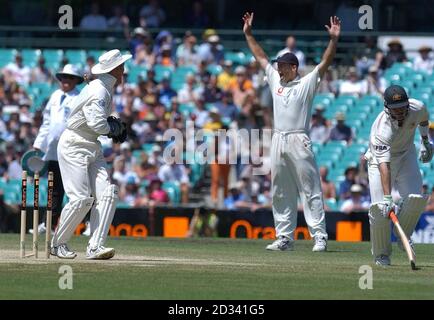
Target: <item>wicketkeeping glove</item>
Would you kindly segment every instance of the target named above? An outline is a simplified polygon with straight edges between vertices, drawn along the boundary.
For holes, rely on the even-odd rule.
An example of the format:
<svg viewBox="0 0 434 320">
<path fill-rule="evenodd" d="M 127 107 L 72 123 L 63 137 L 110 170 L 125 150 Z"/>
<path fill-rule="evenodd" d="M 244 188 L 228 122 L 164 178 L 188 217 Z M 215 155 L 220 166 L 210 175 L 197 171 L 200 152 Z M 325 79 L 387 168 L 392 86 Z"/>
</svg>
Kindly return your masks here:
<svg viewBox="0 0 434 320">
<path fill-rule="evenodd" d="M 107 119 L 108 124 L 110 128 L 110 132 L 108 133 L 108 137 L 112 139 L 114 143 L 122 143 L 127 140 L 127 135 L 126 124 L 120 120 L 120 119 L 113 116 L 109 116 Z"/>
<path fill-rule="evenodd" d="M 430 162 L 432 160 L 433 156 L 433 146 L 432 142 L 429 141 L 429 139 L 422 139 L 422 143 L 420 151 L 419 159 L 424 163 Z"/>
</svg>

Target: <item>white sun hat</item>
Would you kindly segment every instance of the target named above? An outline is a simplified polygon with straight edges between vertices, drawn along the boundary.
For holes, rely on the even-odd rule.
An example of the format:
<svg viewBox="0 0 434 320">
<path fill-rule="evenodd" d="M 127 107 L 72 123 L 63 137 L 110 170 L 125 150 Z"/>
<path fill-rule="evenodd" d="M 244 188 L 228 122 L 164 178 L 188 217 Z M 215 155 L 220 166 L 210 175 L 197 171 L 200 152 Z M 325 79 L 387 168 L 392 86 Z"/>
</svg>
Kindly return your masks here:
<svg viewBox="0 0 434 320">
<path fill-rule="evenodd" d="M 82 75 L 77 67 L 71 64 L 67 64 L 63 67 L 62 71 L 56 73 L 56 78 L 60 81 L 61 76 L 64 75 L 70 75 L 79 78 L 79 84 L 83 82 L 83 80 L 84 80 Z"/>
<path fill-rule="evenodd" d="M 107 52 L 101 55 L 98 60 L 99 63 L 93 66 L 91 70 L 92 74 L 102 74 L 107 73 L 114 69 L 118 66 L 122 64 L 126 61 L 130 59 L 132 56 L 131 54 L 127 54 L 123 55 L 121 53 L 118 49 L 114 49 Z"/>
</svg>

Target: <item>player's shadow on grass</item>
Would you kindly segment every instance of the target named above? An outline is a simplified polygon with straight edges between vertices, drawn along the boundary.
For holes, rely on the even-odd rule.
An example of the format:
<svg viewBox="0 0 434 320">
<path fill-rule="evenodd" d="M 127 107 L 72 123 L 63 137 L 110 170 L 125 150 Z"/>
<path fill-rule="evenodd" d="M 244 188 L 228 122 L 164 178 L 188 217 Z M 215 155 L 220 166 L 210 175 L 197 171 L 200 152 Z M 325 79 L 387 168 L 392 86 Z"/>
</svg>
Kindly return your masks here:
<svg viewBox="0 0 434 320">
<path fill-rule="evenodd" d="M 434 268 L 434 265 L 417 265 L 416 268 L 416 270 L 419 270 L 427 268 Z"/>
<path fill-rule="evenodd" d="M 114 259 L 117 261 L 137 262 L 165 262 L 176 261 L 176 259 L 149 259 L 145 258 L 141 259 L 133 259 L 123 258 Z"/>
<path fill-rule="evenodd" d="M 333 249 L 335 250 L 326 249 L 328 250 L 323 253 L 354 253 L 358 252 L 356 250 L 340 249 Z"/>
</svg>

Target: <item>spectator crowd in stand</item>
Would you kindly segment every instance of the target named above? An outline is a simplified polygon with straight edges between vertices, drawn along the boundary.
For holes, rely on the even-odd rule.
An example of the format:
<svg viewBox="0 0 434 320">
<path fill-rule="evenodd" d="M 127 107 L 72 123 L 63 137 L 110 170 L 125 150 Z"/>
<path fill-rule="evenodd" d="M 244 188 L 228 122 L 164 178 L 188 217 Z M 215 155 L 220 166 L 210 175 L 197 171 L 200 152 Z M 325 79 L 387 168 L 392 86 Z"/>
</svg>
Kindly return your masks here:
<svg viewBox="0 0 434 320">
<path fill-rule="evenodd" d="M 129 141 L 117 146 L 105 137 L 101 139 L 114 182 L 120 186 L 120 198 L 122 203 L 129 206 L 145 206 L 151 204 L 169 204 L 172 200 L 164 186 L 177 183 L 180 191 L 179 202 L 188 203 L 193 189 L 203 184 L 204 176 L 197 180 L 193 179 L 194 168 L 188 164 L 167 164 L 163 159 L 164 148 L 169 144 L 161 139 L 168 128 L 177 128 L 185 132 L 187 119 L 193 121 L 196 129 L 202 128 L 213 135 L 217 130 L 230 128 L 252 130 L 272 127 L 272 106 L 268 87 L 264 80 L 264 73 L 253 59 L 242 65 L 226 58 L 224 44 L 219 34 L 214 29 L 205 29 L 201 40 L 188 31 L 178 43 L 169 30 L 162 30 L 154 37 L 146 28 L 160 27 L 167 17 L 158 0 L 152 0 L 140 10 L 140 25 L 128 35 L 129 49 L 133 57 L 132 63 L 126 66 L 125 81 L 115 89 L 112 109 L 128 126 Z M 17 52 L 13 61 L 1 68 L 0 90 L 0 178 L 4 181 L 21 178 L 20 160 L 23 153 L 31 148 L 41 123 L 44 104 L 32 109 L 33 102 L 28 87 L 38 83 L 56 83 L 52 70 L 46 67 L 43 55 L 38 58 L 35 66 L 24 65 L 21 53 Z M 211 177 L 210 196 L 211 204 L 232 210 L 245 208 L 253 211 L 271 207 L 270 184 L 270 174 L 259 176 L 252 174 L 256 159 L 247 164 L 229 164 L 226 157 L 229 146 L 222 148 L 226 142 L 218 139 L 219 148 L 215 159 L 205 167 Z M 347 95 L 359 98 L 366 94 L 381 96 L 387 84 L 383 76 L 385 71 L 395 63 L 408 61 L 403 45 L 397 40 L 390 41 L 388 52 L 381 52 L 372 38 L 367 38 L 365 47 L 355 56 L 354 65 L 349 67 L 343 80 L 335 76 L 337 70 L 330 70 L 325 76 L 318 89 L 318 93 L 329 93 L 336 97 Z M 328 167 L 320 167 L 320 175 L 325 199 L 340 200 L 340 211 L 347 213 L 366 210 L 370 200 L 366 172 L 366 164 L 361 157 L 358 167 L 346 168 L 345 179 L 338 185 L 327 179 Z M 311 127 L 311 136 L 314 143 L 324 144 L 330 141 L 342 141 L 349 145 L 358 137 L 345 122 L 345 113 L 337 113 L 334 118 L 327 119 L 324 115 L 325 105 L 314 105 Z M 80 26 L 85 29 L 125 28 L 131 22 L 119 6 L 114 8 L 112 17 L 107 18 L 100 14 L 98 5 L 93 3 L 89 14 L 82 18 Z M 300 72 L 306 73 L 311 69 L 302 50 L 296 46 L 296 37 L 288 36 L 279 53 L 294 52 L 300 60 Z M 431 48 L 425 46 L 420 48 L 419 55 L 413 62 L 413 68 L 431 74 L 434 66 Z M 205 28 L 209 19 L 204 12 L 200 2 L 195 3 L 189 18 L 194 26 Z M 185 75 L 181 86 L 175 89 L 171 78 L 176 70 L 182 67 L 191 68 Z M 89 81 L 93 78 L 89 71 L 98 57 L 88 56 L 81 66 Z M 168 68 L 171 72 L 160 77 L 156 71 L 156 66 Z M 146 70 L 135 77 L 130 76 L 138 68 Z M 61 68 L 69 61 L 65 57 L 60 63 Z M 239 161 L 245 150 L 241 150 L 237 156 Z M 265 155 L 269 146 L 261 146 Z M 263 163 L 269 162 L 269 158 L 263 157 Z M 144 146 L 150 146 L 150 150 L 144 150 Z"/>
</svg>

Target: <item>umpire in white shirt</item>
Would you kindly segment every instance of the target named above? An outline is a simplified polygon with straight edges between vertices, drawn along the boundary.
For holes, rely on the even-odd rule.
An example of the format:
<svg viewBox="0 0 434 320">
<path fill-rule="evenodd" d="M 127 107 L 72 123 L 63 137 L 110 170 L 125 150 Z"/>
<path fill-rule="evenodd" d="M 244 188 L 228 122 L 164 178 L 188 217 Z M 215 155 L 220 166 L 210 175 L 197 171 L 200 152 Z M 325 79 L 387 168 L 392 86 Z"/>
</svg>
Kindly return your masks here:
<svg viewBox="0 0 434 320">
<path fill-rule="evenodd" d="M 69 201 L 62 211 L 59 224 L 53 236 L 51 254 L 66 259 L 73 259 L 77 255 L 66 246 L 77 226 L 81 222 L 88 211 L 92 208 L 91 221 L 92 234 L 87 247 L 86 258 L 91 259 L 111 259 L 115 253 L 114 248 L 105 248 L 104 244 L 114 215 L 118 198 L 118 187 L 110 182 L 110 178 L 106 166 L 101 144 L 98 140 L 98 136 L 105 135 L 113 139 L 114 144 L 126 141 L 126 126 L 118 119 L 111 116 L 112 110 L 112 98 L 115 87 L 123 82 L 124 62 L 131 58 L 131 54 L 124 55 L 118 50 L 110 50 L 99 57 L 99 63 L 92 67 L 91 72 L 98 77 L 89 83 L 81 92 L 71 105 L 71 113 L 67 122 L 67 127 L 61 136 L 59 142 L 58 151 L 59 164 L 65 190 Z"/>
<path fill-rule="evenodd" d="M 70 112 L 70 107 L 71 101 L 79 94 L 79 90 L 75 87 L 84 80 L 81 74 L 75 66 L 67 63 L 61 72 L 56 73 L 56 77 L 59 81 L 60 88 L 53 92 L 43 112 L 43 121 L 33 145 L 34 149 L 44 151 L 44 160 L 48 162 L 48 170 L 53 172 L 54 176 L 53 205 L 53 220 L 56 225 L 61 212 L 64 194 L 64 190 L 58 162 L 57 151 L 57 146 L 61 135 L 66 127 L 66 122 Z M 45 223 L 41 223 L 38 228 L 38 233 L 45 232 Z"/>
</svg>

